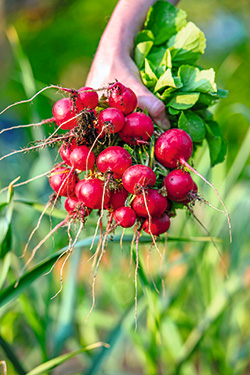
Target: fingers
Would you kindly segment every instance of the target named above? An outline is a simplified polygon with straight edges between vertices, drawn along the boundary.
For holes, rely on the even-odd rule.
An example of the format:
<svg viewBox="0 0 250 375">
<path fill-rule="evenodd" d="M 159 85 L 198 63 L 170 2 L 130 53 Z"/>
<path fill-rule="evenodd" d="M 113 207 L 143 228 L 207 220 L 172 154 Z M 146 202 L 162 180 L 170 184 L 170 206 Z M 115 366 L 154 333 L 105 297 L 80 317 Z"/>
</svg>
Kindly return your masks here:
<svg viewBox="0 0 250 375">
<path fill-rule="evenodd" d="M 154 95 L 148 90 L 142 86 L 143 87 L 141 87 L 134 91 L 137 95 L 138 99 L 138 106 L 142 109 L 146 109 L 151 117 L 157 125 L 158 125 L 164 130 L 166 130 L 170 128 L 170 124 L 165 111 L 165 106 L 163 102 Z"/>
<path fill-rule="evenodd" d="M 110 67 L 106 69 L 101 69 L 98 63 L 96 68 L 92 67 L 89 74 L 87 78 L 86 85 L 95 88 L 105 86 L 105 83 L 114 81 L 115 78 L 125 85 L 131 88 L 135 93 L 138 99 L 138 106 L 143 110 L 147 110 L 154 122 L 164 130 L 170 129 L 170 124 L 165 111 L 165 107 L 164 103 L 148 90 L 143 84 L 140 79 L 138 70 L 134 63 L 130 59 L 125 61 L 125 63 L 123 59 L 118 59 L 119 64 L 111 69 Z"/>
</svg>

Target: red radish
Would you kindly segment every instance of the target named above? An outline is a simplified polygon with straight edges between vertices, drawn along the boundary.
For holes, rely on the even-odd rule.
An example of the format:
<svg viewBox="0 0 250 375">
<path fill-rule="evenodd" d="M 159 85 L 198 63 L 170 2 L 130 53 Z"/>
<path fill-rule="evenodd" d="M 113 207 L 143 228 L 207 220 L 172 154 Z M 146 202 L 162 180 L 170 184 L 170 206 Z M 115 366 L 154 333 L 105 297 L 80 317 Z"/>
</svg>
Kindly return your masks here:
<svg viewBox="0 0 250 375">
<path fill-rule="evenodd" d="M 70 162 L 74 169 L 77 169 L 81 171 L 93 169 L 95 162 L 95 156 L 93 152 L 87 146 L 83 145 L 84 146 L 78 146 L 74 148 L 70 154 Z"/>
<path fill-rule="evenodd" d="M 183 200 L 182 200 L 178 202 L 184 205 L 188 205 L 190 203 L 194 202 L 197 197 L 198 188 L 195 182 L 194 183 L 193 190 L 189 192 L 188 191 L 187 197 Z"/>
<path fill-rule="evenodd" d="M 97 166 L 100 171 L 104 173 L 108 171 L 109 171 L 113 172 L 113 176 L 118 179 L 122 178 L 123 174 L 132 164 L 132 159 L 128 151 L 123 148 L 119 146 L 111 146 L 102 151 L 99 155 L 97 159 Z"/>
<path fill-rule="evenodd" d="M 103 181 L 97 178 L 92 178 L 88 179 L 82 180 L 77 184 L 75 191 L 76 195 L 79 199 L 82 202 L 88 207 L 92 208 L 93 209 L 100 209 L 104 207 L 108 204 L 110 197 L 110 190 L 105 185 Z M 104 193 L 104 189 L 105 187 L 105 191 Z"/>
<path fill-rule="evenodd" d="M 49 183 L 51 187 L 58 195 L 63 196 L 69 196 L 74 195 L 75 186 L 79 180 L 79 179 L 76 173 L 72 170 L 66 167 L 58 167 L 53 170 L 50 175 L 49 179 Z"/>
<path fill-rule="evenodd" d="M 109 210 L 110 211 L 114 211 L 118 208 L 124 206 L 127 198 L 128 196 L 128 192 L 122 187 L 115 191 L 111 191 L 111 195 L 110 200 L 108 204 L 105 208 Z"/>
<path fill-rule="evenodd" d="M 126 116 L 125 120 L 125 124 L 123 128 L 119 133 L 120 136 L 123 141 L 131 145 L 135 145 L 139 143 L 144 143 L 149 140 L 152 136 L 154 131 L 154 126 L 152 121 L 150 117 L 143 113 L 139 112 L 135 112 Z"/>
<path fill-rule="evenodd" d="M 136 214 L 141 217 L 156 216 L 161 216 L 164 212 L 168 206 L 168 202 L 167 198 L 162 196 L 157 190 L 152 189 L 148 189 L 148 191 L 144 194 L 146 195 L 137 195 L 133 201 L 132 203 L 132 207 Z M 145 204 L 145 200 L 146 198 L 146 202 Z"/>
<path fill-rule="evenodd" d="M 155 155 L 158 161 L 163 165 L 168 168 L 176 168 L 179 164 L 184 166 L 201 178 L 205 182 L 214 190 L 222 205 L 226 214 L 229 228 L 230 243 L 232 241 L 231 228 L 231 224 L 228 212 L 225 205 L 216 188 L 204 177 L 190 165 L 187 161 L 192 155 L 193 147 L 191 138 L 188 133 L 181 129 L 169 129 L 160 136 L 157 140 L 155 144 Z"/>
<path fill-rule="evenodd" d="M 63 98 L 59 100 L 54 104 L 52 111 L 56 124 L 62 129 L 67 129 L 67 130 L 71 129 L 77 125 L 77 118 L 73 118 L 76 116 L 76 112 L 74 108 L 72 100 L 68 98 Z"/>
<path fill-rule="evenodd" d="M 145 189 L 154 185 L 156 181 L 156 176 L 152 169 L 149 167 L 141 164 L 137 164 L 132 166 L 125 171 L 122 178 L 123 185 L 124 187 L 129 193 L 137 195 L 137 194 L 141 194 L 143 188 L 144 189 Z"/>
<path fill-rule="evenodd" d="M 170 225 L 170 220 L 168 215 L 166 214 L 161 215 L 163 216 L 157 217 L 152 217 L 150 220 L 149 218 L 145 220 L 145 221 L 143 224 L 143 228 L 146 233 L 151 234 L 157 236 L 161 234 L 166 232 L 169 229 Z M 149 226 L 150 224 L 150 228 Z"/>
<path fill-rule="evenodd" d="M 75 196 L 70 196 L 72 197 L 68 197 L 65 201 L 65 202 L 64 206 L 67 212 L 71 213 L 75 210 L 78 205 L 79 207 L 81 203 L 80 200 Z"/>
<path fill-rule="evenodd" d="M 135 94 L 130 88 L 126 87 L 122 84 L 118 82 L 113 85 L 109 87 L 110 92 L 109 97 L 109 106 L 112 107 L 118 108 L 125 115 L 132 113 L 135 109 L 137 105 L 137 98 Z"/>
<path fill-rule="evenodd" d="M 75 100 L 76 100 L 77 109 L 80 111 L 81 110 L 87 108 L 93 109 L 97 107 L 99 99 L 97 92 L 92 88 L 90 87 L 82 87 L 77 91 L 78 95 Z"/>
<path fill-rule="evenodd" d="M 179 169 L 175 169 L 170 172 L 165 178 L 163 182 L 164 185 L 167 191 L 167 195 L 170 200 L 179 201 L 186 199 L 188 193 L 194 189 L 194 182 L 192 178 L 189 173 Z"/>
<path fill-rule="evenodd" d="M 125 118 L 123 114 L 119 109 L 110 107 L 111 108 L 107 108 L 100 112 L 98 119 L 98 127 L 97 129 L 98 133 L 102 133 L 103 137 L 106 133 L 116 133 L 120 131 L 124 126 L 125 122 Z"/>
<path fill-rule="evenodd" d="M 176 168 L 179 164 L 183 164 L 183 160 L 187 161 L 191 157 L 193 150 L 193 146 L 191 138 L 188 133 L 181 129 L 169 129 L 160 136 L 157 140 L 155 144 L 155 155 L 157 159 L 160 163 L 166 167 L 171 169 Z"/>
<path fill-rule="evenodd" d="M 67 142 L 62 144 L 59 150 L 60 155 L 62 159 L 67 165 L 71 166 L 70 155 L 74 148 L 78 146 L 77 145 L 75 138 L 74 138 L 70 141 L 72 142 Z"/>
<path fill-rule="evenodd" d="M 136 215 L 133 209 L 129 207 L 119 207 L 121 208 L 117 208 L 113 214 L 114 219 L 118 225 L 119 225 L 124 228 L 128 228 L 133 226 L 135 223 L 136 219 Z"/>
<path fill-rule="evenodd" d="M 56 124 L 62 129 L 67 129 L 67 130 L 71 129 L 76 126 L 78 123 L 76 115 L 81 111 L 86 108 L 93 109 L 98 105 L 98 94 L 94 91 L 87 91 L 93 89 L 86 87 L 82 87 L 74 95 L 73 93 L 71 98 L 63 98 L 57 101 L 54 105 L 52 111 Z"/>
<path fill-rule="evenodd" d="M 71 196 L 73 197 L 68 197 L 65 201 L 64 207 L 69 214 L 81 214 L 82 218 L 89 216 L 92 211 L 93 210 L 89 208 L 82 203 L 76 196 Z"/>
</svg>

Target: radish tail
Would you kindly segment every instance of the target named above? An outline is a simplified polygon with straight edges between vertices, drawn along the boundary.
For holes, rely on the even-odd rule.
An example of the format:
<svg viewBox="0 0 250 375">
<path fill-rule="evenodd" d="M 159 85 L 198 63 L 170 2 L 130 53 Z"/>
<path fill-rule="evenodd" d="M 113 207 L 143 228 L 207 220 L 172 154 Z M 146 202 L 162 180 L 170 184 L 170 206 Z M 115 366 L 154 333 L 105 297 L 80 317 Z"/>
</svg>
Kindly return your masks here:
<svg viewBox="0 0 250 375">
<path fill-rule="evenodd" d="M 187 162 L 184 158 L 180 158 L 180 163 L 186 167 L 198 176 L 214 190 L 222 205 L 227 218 L 229 230 L 230 243 L 232 243 L 232 234 L 231 223 L 230 219 L 229 214 L 224 203 L 217 190 L 209 181 L 191 166 Z"/>
</svg>

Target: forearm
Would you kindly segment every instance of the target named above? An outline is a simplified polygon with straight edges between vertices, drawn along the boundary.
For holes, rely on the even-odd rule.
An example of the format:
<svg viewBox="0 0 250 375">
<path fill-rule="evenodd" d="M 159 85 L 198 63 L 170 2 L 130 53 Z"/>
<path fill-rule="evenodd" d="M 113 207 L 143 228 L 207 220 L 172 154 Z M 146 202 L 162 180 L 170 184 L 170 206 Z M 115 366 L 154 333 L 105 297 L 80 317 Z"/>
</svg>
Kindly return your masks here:
<svg viewBox="0 0 250 375">
<path fill-rule="evenodd" d="M 119 0 L 102 36 L 89 73 L 86 81 L 86 85 L 95 88 L 104 87 L 115 80 L 118 80 L 130 88 L 136 93 L 138 101 L 138 106 L 144 110 L 146 109 L 155 122 L 164 129 L 169 128 L 169 123 L 166 117 L 164 103 L 148 90 L 142 83 L 139 71 L 133 59 L 134 40 L 138 32 L 142 27 L 147 15 L 148 9 L 158 0 Z M 169 0 L 169 2 L 175 5 L 178 3 L 178 0 Z"/>
<path fill-rule="evenodd" d="M 117 49 L 125 54 L 130 53 L 134 43 L 134 39 L 142 25 L 146 17 L 147 13 L 149 9 L 157 0 L 119 0 L 115 8 L 108 24 L 104 32 L 102 37 L 102 41 L 108 40 L 109 48 L 117 50 Z M 175 5 L 178 3 L 178 0 L 170 0 L 169 2 Z"/>
</svg>

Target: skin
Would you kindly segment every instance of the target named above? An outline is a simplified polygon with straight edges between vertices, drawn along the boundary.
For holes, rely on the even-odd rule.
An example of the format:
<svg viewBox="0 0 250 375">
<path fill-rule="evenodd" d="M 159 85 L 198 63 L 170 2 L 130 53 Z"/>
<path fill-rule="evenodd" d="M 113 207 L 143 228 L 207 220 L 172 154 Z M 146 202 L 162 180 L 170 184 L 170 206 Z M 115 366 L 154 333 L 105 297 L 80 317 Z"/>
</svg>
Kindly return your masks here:
<svg viewBox="0 0 250 375">
<path fill-rule="evenodd" d="M 143 84 L 140 78 L 139 71 L 133 60 L 132 55 L 135 37 L 142 26 L 149 9 L 157 0 L 119 0 L 106 27 L 102 36 L 86 81 L 86 85 L 96 89 L 101 87 L 105 87 L 116 79 L 132 89 L 138 97 L 138 106 L 147 110 L 155 122 L 165 130 L 169 127 L 169 122 L 166 116 L 164 104 L 149 91 Z M 179 0 L 170 0 L 169 2 L 176 5 Z"/>
</svg>

